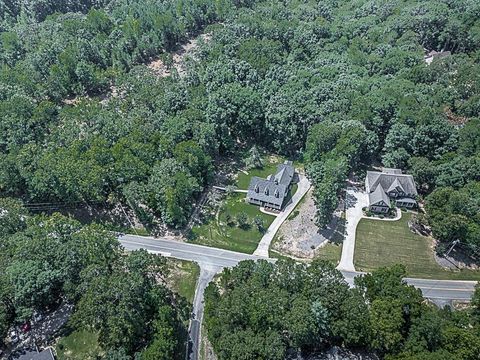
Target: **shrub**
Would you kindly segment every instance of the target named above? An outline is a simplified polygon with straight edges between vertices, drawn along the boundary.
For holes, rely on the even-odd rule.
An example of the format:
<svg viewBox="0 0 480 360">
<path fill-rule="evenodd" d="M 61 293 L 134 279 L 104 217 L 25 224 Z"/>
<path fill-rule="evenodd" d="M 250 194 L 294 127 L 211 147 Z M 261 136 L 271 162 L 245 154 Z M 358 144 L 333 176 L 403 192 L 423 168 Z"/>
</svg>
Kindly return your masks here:
<svg viewBox="0 0 480 360">
<path fill-rule="evenodd" d="M 248 215 L 244 212 L 242 211 L 236 215 L 236 219 L 238 226 L 238 227 L 243 229 L 248 228 L 249 225 L 248 220 Z"/>
<path fill-rule="evenodd" d="M 265 231 L 265 227 L 263 218 L 261 216 L 257 215 L 254 219 L 254 223 L 256 226 L 259 232 L 263 233 Z"/>
</svg>

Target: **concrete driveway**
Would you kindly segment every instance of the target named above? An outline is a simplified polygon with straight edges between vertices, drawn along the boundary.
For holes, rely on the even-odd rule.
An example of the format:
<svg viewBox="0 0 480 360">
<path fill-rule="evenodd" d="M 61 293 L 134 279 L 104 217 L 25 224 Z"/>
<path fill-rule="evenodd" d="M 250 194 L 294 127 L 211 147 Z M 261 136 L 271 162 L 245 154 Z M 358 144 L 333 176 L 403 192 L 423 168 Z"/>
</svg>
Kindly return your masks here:
<svg viewBox="0 0 480 360">
<path fill-rule="evenodd" d="M 303 175 L 299 175 L 300 179 L 298 183 L 298 187 L 289 204 L 278 215 L 269 227 L 255 250 L 254 255 L 264 257 L 268 257 L 270 245 L 275 235 L 282 224 L 287 218 L 310 188 L 311 184 L 307 178 Z"/>
<path fill-rule="evenodd" d="M 338 270 L 347 271 L 355 271 L 353 260 L 354 256 L 356 228 L 360 220 L 363 216 L 363 212 L 362 208 L 368 205 L 368 197 L 366 193 L 361 190 L 354 187 L 348 187 L 346 191 L 345 208 L 346 206 L 346 218 L 345 237 L 343 245 L 340 263 L 337 267 Z"/>
</svg>

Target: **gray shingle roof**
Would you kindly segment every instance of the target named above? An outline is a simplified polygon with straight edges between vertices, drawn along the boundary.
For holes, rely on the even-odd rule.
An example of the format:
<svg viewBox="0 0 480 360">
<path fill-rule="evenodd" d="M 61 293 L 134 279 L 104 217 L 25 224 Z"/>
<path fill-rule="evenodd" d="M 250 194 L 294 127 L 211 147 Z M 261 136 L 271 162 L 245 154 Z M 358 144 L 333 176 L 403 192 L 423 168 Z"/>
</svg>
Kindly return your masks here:
<svg viewBox="0 0 480 360">
<path fill-rule="evenodd" d="M 388 193 L 393 192 L 391 191 L 399 190 L 405 193 L 405 189 L 403 187 L 400 183 L 397 177 L 392 183 L 390 186 L 386 191 Z"/>
<path fill-rule="evenodd" d="M 248 190 L 247 197 L 261 201 L 271 203 L 280 206 L 283 204 L 284 198 L 286 194 L 287 186 L 283 184 L 277 184 L 272 180 L 267 180 L 256 176 L 252 178 Z M 277 191 L 277 196 L 275 195 Z"/>
<path fill-rule="evenodd" d="M 287 194 L 287 190 L 292 181 L 295 170 L 291 162 L 286 162 L 277 166 L 277 173 L 273 176 L 269 176 L 265 179 L 256 176 L 252 177 L 251 181 L 248 188 L 247 198 L 282 206 L 282 205 Z"/>
<path fill-rule="evenodd" d="M 369 198 L 369 204 L 371 205 L 375 205 L 379 203 L 380 201 L 384 201 L 386 205 L 390 207 L 390 199 L 381 186 L 377 186 L 377 188 L 372 192 L 368 194 Z"/>
<path fill-rule="evenodd" d="M 288 186 L 291 182 L 293 178 L 294 174 L 295 171 L 291 161 L 289 161 L 282 164 L 278 165 L 277 170 L 277 172 L 275 176 L 275 180 L 280 184 L 283 184 Z"/>
<path fill-rule="evenodd" d="M 386 173 L 377 172 L 373 171 L 367 171 L 367 181 L 369 188 L 369 192 L 374 192 L 379 185 L 386 191 L 391 187 L 393 183 L 397 180 L 398 182 L 404 190 L 405 193 L 410 196 L 416 196 L 418 195 L 413 177 L 414 176 L 404 174 Z"/>
<path fill-rule="evenodd" d="M 24 354 L 17 358 L 17 360 L 55 360 L 54 356 L 52 352 L 51 348 L 48 348 L 39 353 L 37 352 L 28 352 Z"/>
</svg>

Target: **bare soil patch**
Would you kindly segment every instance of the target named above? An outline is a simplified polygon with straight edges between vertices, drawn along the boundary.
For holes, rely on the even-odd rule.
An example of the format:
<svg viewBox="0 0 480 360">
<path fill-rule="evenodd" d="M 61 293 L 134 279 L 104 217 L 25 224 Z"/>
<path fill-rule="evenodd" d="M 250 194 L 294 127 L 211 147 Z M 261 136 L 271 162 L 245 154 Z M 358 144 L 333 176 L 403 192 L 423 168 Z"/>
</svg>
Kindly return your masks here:
<svg viewBox="0 0 480 360">
<path fill-rule="evenodd" d="M 173 69 L 175 69 L 181 78 L 186 75 L 186 65 L 185 60 L 189 57 L 195 60 L 196 58 L 196 50 L 198 49 L 200 40 L 206 43 L 211 40 L 211 34 L 207 33 L 208 34 L 202 34 L 194 38 L 189 40 L 184 44 L 180 45 L 179 49 L 171 54 L 164 54 L 150 62 L 147 66 L 154 71 L 155 74 L 160 77 L 166 77 L 171 75 Z"/>
<path fill-rule="evenodd" d="M 281 226 L 271 249 L 281 254 L 287 254 L 299 258 L 313 258 L 315 255 L 315 251 L 328 243 L 328 241 L 335 242 L 343 242 L 343 237 L 342 215 L 340 208 L 344 205 L 340 205 L 338 210 L 335 213 L 332 221 L 326 229 L 320 229 L 315 224 L 315 219 L 316 207 L 313 198 L 311 189 L 304 197 L 286 221 Z"/>
</svg>

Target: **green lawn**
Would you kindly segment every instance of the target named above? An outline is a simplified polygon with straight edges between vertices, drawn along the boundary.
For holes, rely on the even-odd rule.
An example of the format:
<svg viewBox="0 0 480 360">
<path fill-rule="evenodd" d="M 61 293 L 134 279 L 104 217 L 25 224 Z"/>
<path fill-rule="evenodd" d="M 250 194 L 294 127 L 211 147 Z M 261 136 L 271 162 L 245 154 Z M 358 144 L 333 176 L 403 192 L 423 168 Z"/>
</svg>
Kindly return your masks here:
<svg viewBox="0 0 480 360">
<path fill-rule="evenodd" d="M 173 290 L 179 294 L 184 297 L 192 304 L 194 299 L 196 284 L 199 276 L 200 270 L 199 266 L 193 262 L 178 260 L 169 258 L 171 273 L 169 277 L 169 282 Z"/>
<path fill-rule="evenodd" d="M 212 216 L 206 223 L 199 226 L 195 226 L 192 230 L 193 236 L 190 242 L 251 254 L 256 248 L 263 234 L 257 228 L 253 223 L 254 216 L 259 216 L 263 219 L 265 230 L 273 222 L 274 216 L 262 213 L 257 206 L 246 203 L 244 193 L 235 193 L 228 196 L 222 205 L 217 216 Z M 239 228 L 236 223 L 235 216 L 241 212 L 245 212 L 248 216 L 250 227 L 243 229 Z M 232 219 L 229 225 L 226 223 L 227 213 Z"/>
<path fill-rule="evenodd" d="M 273 157 L 277 160 L 270 162 L 270 157 L 265 157 L 263 164 L 264 164 L 263 168 L 256 168 L 248 170 L 248 175 L 241 171 L 238 174 L 237 180 L 235 186 L 239 189 L 248 189 L 249 184 L 252 177 L 255 176 L 266 178 L 268 175 L 276 173 L 277 167 L 279 164 L 283 162 L 282 158 Z"/>
<path fill-rule="evenodd" d="M 333 262 L 336 266 L 339 262 L 341 257 L 342 246 L 342 243 L 336 243 L 328 242 L 328 243 L 315 251 L 315 258 L 317 258 Z"/>
<path fill-rule="evenodd" d="M 403 213 L 401 219 L 397 221 L 383 221 L 367 219 L 363 219 L 359 222 L 356 233 L 356 240 L 354 260 L 356 269 L 360 271 L 370 271 L 382 266 L 389 266 L 398 263 L 405 265 L 407 269 L 408 276 L 427 278 L 461 280 L 480 280 L 480 271 L 453 271 L 445 270 L 435 262 L 432 244 L 432 239 L 417 235 L 410 231 L 407 224 L 412 215 L 411 213 Z"/>
<path fill-rule="evenodd" d="M 98 336 L 94 333 L 86 331 L 75 331 L 69 335 L 60 339 L 56 346 L 56 351 L 58 360 L 83 360 L 96 359 L 102 352 L 98 342 Z"/>
</svg>

